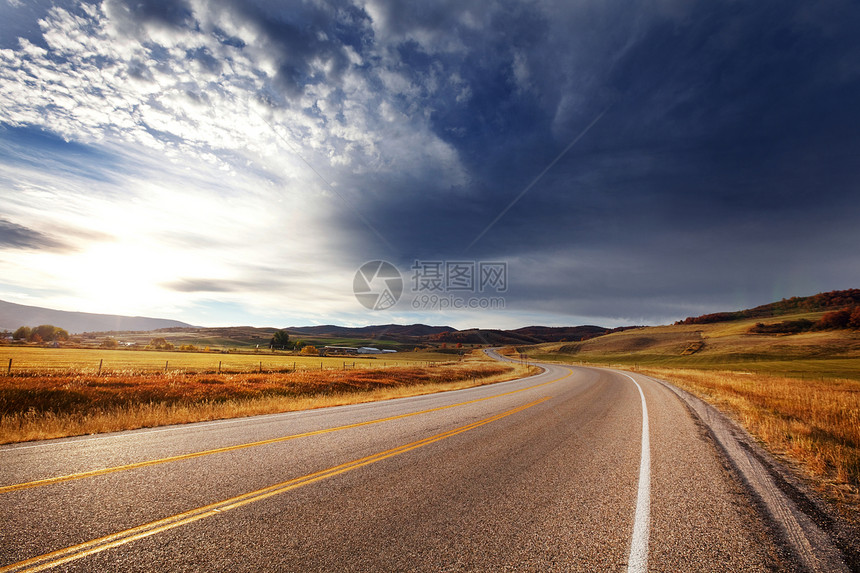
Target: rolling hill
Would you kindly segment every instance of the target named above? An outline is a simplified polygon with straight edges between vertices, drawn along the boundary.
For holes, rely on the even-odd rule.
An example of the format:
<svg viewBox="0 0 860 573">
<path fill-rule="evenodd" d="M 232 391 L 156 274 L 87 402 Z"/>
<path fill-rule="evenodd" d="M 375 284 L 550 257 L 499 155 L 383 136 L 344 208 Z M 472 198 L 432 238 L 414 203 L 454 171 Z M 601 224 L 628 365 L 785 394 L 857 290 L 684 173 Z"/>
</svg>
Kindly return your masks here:
<svg viewBox="0 0 860 573">
<path fill-rule="evenodd" d="M 766 371 L 802 376 L 821 375 L 860 379 L 860 329 L 849 327 L 832 327 L 824 317 L 857 308 L 856 303 L 860 301 L 860 290 L 823 293 L 810 297 L 794 298 L 746 310 L 713 314 L 685 319 L 672 325 L 634 328 L 579 342 L 548 343 L 532 346 L 528 352 L 533 356 L 541 359 L 591 363 Z M 804 331 L 792 331 L 783 327 L 798 323 L 808 325 Z"/>
</svg>

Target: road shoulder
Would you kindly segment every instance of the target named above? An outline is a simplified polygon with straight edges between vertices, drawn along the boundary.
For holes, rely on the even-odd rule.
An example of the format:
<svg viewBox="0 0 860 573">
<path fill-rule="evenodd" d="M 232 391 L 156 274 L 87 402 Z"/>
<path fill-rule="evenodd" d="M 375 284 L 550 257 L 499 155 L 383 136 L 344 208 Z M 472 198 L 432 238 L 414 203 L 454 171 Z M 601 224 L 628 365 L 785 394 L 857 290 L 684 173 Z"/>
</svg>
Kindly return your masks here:
<svg viewBox="0 0 860 573">
<path fill-rule="evenodd" d="M 807 486 L 787 468 L 759 445 L 753 437 L 736 423 L 711 405 L 663 380 L 646 377 L 672 391 L 687 407 L 695 418 L 703 424 L 731 470 L 742 484 L 780 543 L 783 555 L 795 570 L 831 572 L 860 570 L 856 533 Z"/>
</svg>

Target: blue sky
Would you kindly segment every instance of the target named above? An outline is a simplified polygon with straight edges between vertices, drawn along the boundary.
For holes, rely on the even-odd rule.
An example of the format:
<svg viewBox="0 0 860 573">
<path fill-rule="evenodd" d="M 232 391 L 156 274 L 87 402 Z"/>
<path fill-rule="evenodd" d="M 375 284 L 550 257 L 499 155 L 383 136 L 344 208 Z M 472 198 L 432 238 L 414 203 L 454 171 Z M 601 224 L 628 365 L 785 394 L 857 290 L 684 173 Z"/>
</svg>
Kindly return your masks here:
<svg viewBox="0 0 860 573">
<path fill-rule="evenodd" d="M 726 2 L 647 1 L 270 2 L 229 0 L 64 2 L 0 0 L 0 300 L 71 310 L 165 317 L 203 325 L 249 324 L 263 326 L 426 322 L 464 328 L 583 324 L 659 324 L 706 312 L 736 309 L 860 284 L 860 104 L 860 7 L 850 0 Z M 411 291 L 414 262 L 505 262 L 508 282 L 503 292 Z M 403 273 L 404 292 L 397 306 L 368 311 L 353 295 L 354 275 L 363 262 L 388 260 Z M 416 295 L 465 298 L 501 297 L 504 309 L 415 309 Z"/>
</svg>

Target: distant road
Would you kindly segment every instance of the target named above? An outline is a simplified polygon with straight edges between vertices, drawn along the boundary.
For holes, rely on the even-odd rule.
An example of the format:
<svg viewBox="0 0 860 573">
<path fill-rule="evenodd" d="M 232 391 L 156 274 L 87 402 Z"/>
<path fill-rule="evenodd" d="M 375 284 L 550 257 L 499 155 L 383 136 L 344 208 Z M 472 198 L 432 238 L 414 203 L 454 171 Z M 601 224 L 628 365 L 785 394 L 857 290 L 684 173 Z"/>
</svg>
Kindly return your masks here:
<svg viewBox="0 0 860 573">
<path fill-rule="evenodd" d="M 759 571 L 785 567 L 749 501 L 728 474 L 714 445 L 672 390 L 643 376 L 600 369 L 546 365 L 543 374 L 505 383 L 426 396 L 327 409 L 0 447 L 0 572 L 35 570 L 53 566 L 62 571 Z"/>
</svg>

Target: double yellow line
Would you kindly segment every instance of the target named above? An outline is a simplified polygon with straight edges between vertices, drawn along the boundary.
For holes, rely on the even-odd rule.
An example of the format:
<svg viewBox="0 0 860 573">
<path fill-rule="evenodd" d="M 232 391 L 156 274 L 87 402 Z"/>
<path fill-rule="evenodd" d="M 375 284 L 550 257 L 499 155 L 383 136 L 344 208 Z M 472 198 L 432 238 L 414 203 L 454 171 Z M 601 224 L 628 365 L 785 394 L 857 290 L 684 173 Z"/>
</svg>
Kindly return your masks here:
<svg viewBox="0 0 860 573">
<path fill-rule="evenodd" d="M 443 410 L 510 395 L 547 385 L 569 377 L 569 374 L 547 382 L 500 394 L 444 406 L 378 419 L 318 430 L 301 433 L 254 442 L 235 445 L 157 459 L 142 461 L 124 465 L 98 469 L 61 476 L 52 477 L 15 484 L 0 486 L 0 494 L 20 490 L 43 486 L 124 471 L 222 453 L 254 447 L 283 442 L 299 438 L 319 435 L 391 421 Z"/>
<path fill-rule="evenodd" d="M 545 397 L 481 420 L 416 441 L 326 469 L 181 513 L 80 544 L 72 546 L 0 568 L 0 573 L 41 571 L 143 538 L 256 502 L 319 481 L 396 456 L 471 430 L 525 410 L 546 401 L 550 397 Z M 541 386 L 563 379 L 560 378 L 537 386 Z M 535 386 L 506 394 L 511 394 L 536 387 Z"/>
</svg>

